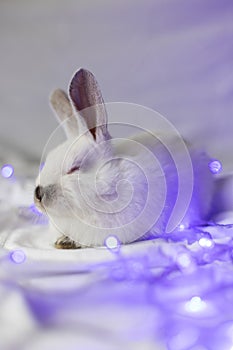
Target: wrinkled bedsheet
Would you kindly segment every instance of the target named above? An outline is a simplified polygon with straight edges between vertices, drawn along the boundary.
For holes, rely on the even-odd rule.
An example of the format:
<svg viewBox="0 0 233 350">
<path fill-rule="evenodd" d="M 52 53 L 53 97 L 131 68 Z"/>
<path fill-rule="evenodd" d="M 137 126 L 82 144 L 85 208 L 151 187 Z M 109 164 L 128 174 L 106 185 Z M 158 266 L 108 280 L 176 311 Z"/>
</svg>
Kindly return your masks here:
<svg viewBox="0 0 233 350">
<path fill-rule="evenodd" d="M 233 345 L 233 249 L 233 213 L 226 213 L 225 220 L 218 224 L 210 223 L 206 226 L 185 229 L 147 241 L 130 244 L 115 249 L 101 248 L 90 248 L 74 250 L 57 250 L 52 246 L 57 236 L 50 232 L 46 217 L 37 212 L 28 193 L 33 184 L 30 180 L 1 179 L 0 242 L 1 246 L 0 295 L 0 349 L 34 350 L 85 349 L 141 349 L 146 350 L 153 349 L 194 349 L 230 350 Z"/>
<path fill-rule="evenodd" d="M 57 250 L 52 246 L 57 236 L 50 232 L 46 217 L 38 213 L 32 203 L 29 189 L 34 187 L 31 180 L 18 180 L 14 179 L 1 179 L 0 216 L 1 225 L 0 240 L 1 248 L 0 267 L 0 349 L 8 350 L 102 349 L 132 349 L 155 350 L 172 349 L 177 350 L 188 349 L 229 350 L 233 348 L 233 224 L 233 213 L 225 213 L 221 222 L 209 224 L 205 226 L 179 230 L 168 235 L 160 236 L 153 240 L 133 243 L 114 249 L 104 247 L 96 249 L 92 248 L 73 250 Z"/>
</svg>

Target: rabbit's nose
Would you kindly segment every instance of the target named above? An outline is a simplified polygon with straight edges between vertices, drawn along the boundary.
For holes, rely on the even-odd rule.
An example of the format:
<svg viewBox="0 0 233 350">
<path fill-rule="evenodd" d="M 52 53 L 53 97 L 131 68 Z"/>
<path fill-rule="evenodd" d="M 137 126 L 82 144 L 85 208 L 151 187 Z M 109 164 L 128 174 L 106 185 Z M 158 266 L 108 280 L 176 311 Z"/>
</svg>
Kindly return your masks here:
<svg viewBox="0 0 233 350">
<path fill-rule="evenodd" d="M 42 199 L 44 194 L 44 191 L 42 186 L 37 186 L 35 190 L 35 198 L 39 201 L 41 202 Z"/>
</svg>

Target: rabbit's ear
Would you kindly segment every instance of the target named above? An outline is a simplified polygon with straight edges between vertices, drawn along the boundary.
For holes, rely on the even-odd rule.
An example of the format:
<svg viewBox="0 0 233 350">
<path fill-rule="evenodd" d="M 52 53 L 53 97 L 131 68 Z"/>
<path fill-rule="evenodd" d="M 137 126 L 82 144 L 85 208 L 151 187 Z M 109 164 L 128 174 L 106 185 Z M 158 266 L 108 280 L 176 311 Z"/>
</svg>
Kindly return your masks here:
<svg viewBox="0 0 233 350">
<path fill-rule="evenodd" d="M 60 89 L 55 89 L 50 96 L 50 103 L 53 109 L 58 120 L 62 125 L 66 134 L 67 137 L 73 137 L 78 135 L 78 126 L 76 118 L 74 114 L 72 106 L 66 93 Z"/>
<path fill-rule="evenodd" d="M 100 142 L 110 138 L 107 128 L 107 114 L 101 92 L 97 82 L 93 74 L 87 70 L 80 68 L 75 74 L 71 81 L 69 89 L 70 98 L 75 108 L 78 112 L 81 124 L 86 124 L 87 127 L 96 141 L 96 142 Z"/>
</svg>

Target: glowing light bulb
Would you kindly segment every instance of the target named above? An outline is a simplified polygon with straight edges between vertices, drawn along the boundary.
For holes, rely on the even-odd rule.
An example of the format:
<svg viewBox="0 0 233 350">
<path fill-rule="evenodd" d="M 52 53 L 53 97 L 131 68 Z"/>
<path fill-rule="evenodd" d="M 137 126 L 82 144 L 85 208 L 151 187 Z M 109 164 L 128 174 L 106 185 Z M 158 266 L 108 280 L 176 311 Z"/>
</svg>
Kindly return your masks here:
<svg viewBox="0 0 233 350">
<path fill-rule="evenodd" d="M 118 251 L 120 246 L 120 243 L 117 237 L 113 235 L 109 235 L 106 239 L 105 241 L 105 245 L 109 250 L 114 251 Z"/>
<path fill-rule="evenodd" d="M 26 260 L 26 256 L 24 252 L 21 250 L 16 250 L 10 253 L 10 257 L 13 262 L 17 264 L 21 264 L 22 263 Z"/>
<path fill-rule="evenodd" d="M 182 254 L 179 254 L 177 258 L 177 262 L 181 267 L 186 268 L 190 266 L 192 262 L 189 255 L 185 253 L 180 253 Z"/>
<path fill-rule="evenodd" d="M 222 168 L 222 165 L 220 161 L 218 160 L 214 160 L 210 162 L 208 166 L 209 166 L 210 171 L 214 174 L 219 174 L 217 173 L 221 172 Z"/>
<path fill-rule="evenodd" d="M 4 165 L 1 169 L 1 173 L 4 178 L 9 178 L 13 175 L 14 171 L 14 169 L 12 165 L 8 164 Z"/>
<path fill-rule="evenodd" d="M 185 309 L 189 312 L 198 312 L 203 311 L 206 307 L 206 303 L 198 296 L 193 296 L 190 301 L 186 302 L 185 307 Z"/>
<path fill-rule="evenodd" d="M 210 238 L 202 237 L 198 242 L 201 247 L 205 248 L 209 248 L 213 247 L 214 243 Z"/>
</svg>

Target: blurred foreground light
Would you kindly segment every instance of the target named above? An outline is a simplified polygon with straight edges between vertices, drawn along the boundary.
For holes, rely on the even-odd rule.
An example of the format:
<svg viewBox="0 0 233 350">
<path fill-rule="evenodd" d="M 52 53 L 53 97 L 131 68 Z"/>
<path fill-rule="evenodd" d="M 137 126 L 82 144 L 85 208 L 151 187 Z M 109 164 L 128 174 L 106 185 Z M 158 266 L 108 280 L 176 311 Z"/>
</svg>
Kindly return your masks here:
<svg viewBox="0 0 233 350">
<path fill-rule="evenodd" d="M 214 160 L 209 163 L 209 167 L 210 171 L 214 174 L 219 174 L 217 173 L 221 172 L 222 168 L 222 165 L 220 161 L 218 160 Z"/>
<path fill-rule="evenodd" d="M 1 169 L 1 173 L 4 178 L 9 178 L 13 175 L 14 171 L 14 169 L 12 165 L 8 164 L 4 165 Z"/>
<path fill-rule="evenodd" d="M 113 235 L 110 235 L 106 238 L 105 242 L 105 246 L 110 250 L 114 252 L 118 251 L 120 247 L 120 243 L 117 237 Z"/>
<path fill-rule="evenodd" d="M 25 253 L 21 250 L 16 250 L 10 253 L 10 258 L 14 263 L 19 264 L 23 263 L 26 259 L 26 257 Z"/>
<path fill-rule="evenodd" d="M 184 224 L 180 224 L 178 227 L 179 230 L 183 231 L 185 229 L 185 225 Z"/>
<path fill-rule="evenodd" d="M 213 247 L 214 243 L 210 238 L 202 237 L 198 242 L 201 247 L 205 248 L 209 248 Z"/>
<path fill-rule="evenodd" d="M 179 265 L 180 266 L 183 268 L 188 268 L 191 264 L 192 263 L 191 259 L 189 255 L 185 253 L 182 253 L 178 255 L 177 258 L 177 262 Z"/>
<path fill-rule="evenodd" d="M 185 307 L 186 311 L 191 312 L 196 312 L 203 311 L 206 307 L 206 303 L 198 296 L 193 296 L 190 301 L 186 302 Z"/>
<path fill-rule="evenodd" d="M 29 208 L 31 211 L 32 212 L 37 215 L 40 216 L 43 214 L 37 209 L 38 208 L 34 205 L 36 204 L 31 204 L 29 207 Z"/>
</svg>

